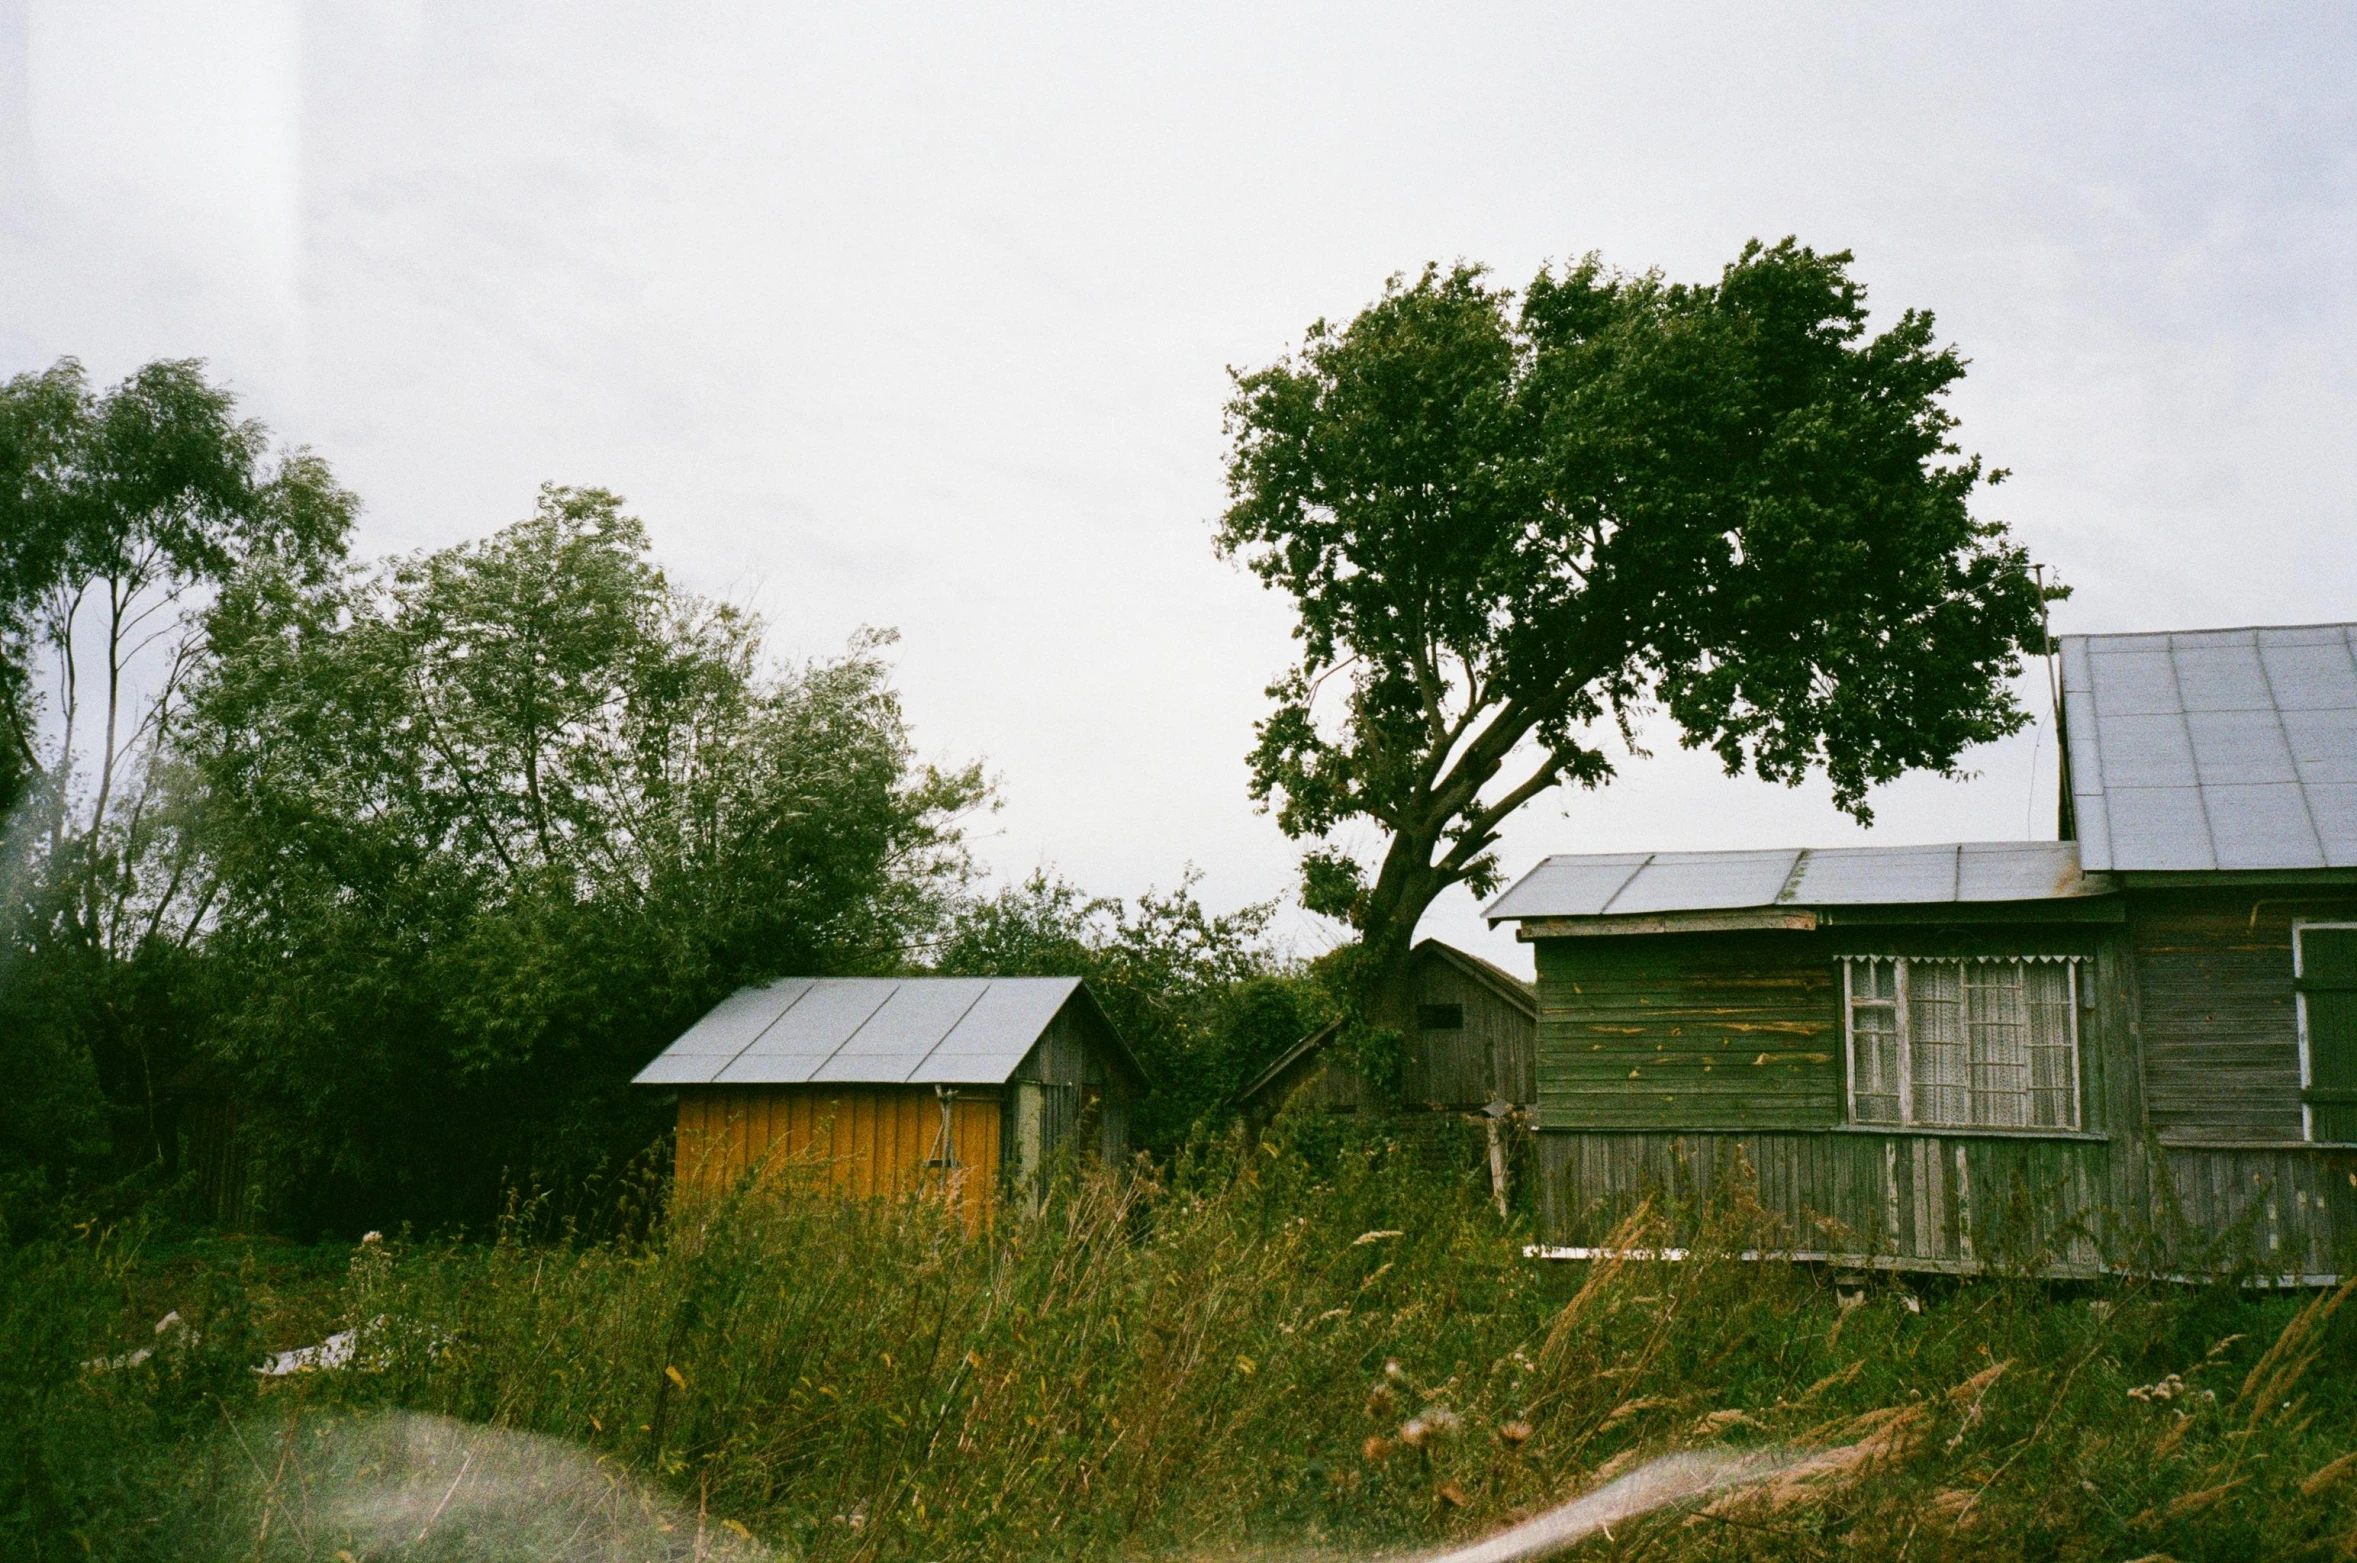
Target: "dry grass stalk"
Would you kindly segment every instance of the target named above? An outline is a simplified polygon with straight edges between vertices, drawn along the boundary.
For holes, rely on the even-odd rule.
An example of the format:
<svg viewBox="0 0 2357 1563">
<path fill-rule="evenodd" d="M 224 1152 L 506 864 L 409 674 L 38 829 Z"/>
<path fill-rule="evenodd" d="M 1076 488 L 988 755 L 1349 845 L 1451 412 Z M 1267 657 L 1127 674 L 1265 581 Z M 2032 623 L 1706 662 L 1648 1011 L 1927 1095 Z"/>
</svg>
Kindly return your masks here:
<svg viewBox="0 0 2357 1563">
<path fill-rule="evenodd" d="M 2300 1490 L 2304 1496 L 2316 1496 L 2353 1472 L 2357 1472 L 2357 1452 L 2338 1457 L 2320 1468 L 2302 1482 Z"/>
</svg>

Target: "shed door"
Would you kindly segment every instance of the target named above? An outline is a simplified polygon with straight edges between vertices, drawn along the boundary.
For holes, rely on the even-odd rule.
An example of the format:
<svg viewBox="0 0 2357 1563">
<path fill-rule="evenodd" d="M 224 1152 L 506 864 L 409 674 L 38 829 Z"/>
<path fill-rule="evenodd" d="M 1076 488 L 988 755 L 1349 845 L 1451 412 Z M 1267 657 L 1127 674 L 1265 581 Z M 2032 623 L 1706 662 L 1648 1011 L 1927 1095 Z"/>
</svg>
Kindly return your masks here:
<svg viewBox="0 0 2357 1563">
<path fill-rule="evenodd" d="M 2299 990 L 2307 1058 L 2307 1080 L 2303 1096 L 2309 1111 L 2310 1139 L 2326 1142 L 2357 1142 L 2357 927 L 2309 927 L 2299 929 Z"/>
</svg>

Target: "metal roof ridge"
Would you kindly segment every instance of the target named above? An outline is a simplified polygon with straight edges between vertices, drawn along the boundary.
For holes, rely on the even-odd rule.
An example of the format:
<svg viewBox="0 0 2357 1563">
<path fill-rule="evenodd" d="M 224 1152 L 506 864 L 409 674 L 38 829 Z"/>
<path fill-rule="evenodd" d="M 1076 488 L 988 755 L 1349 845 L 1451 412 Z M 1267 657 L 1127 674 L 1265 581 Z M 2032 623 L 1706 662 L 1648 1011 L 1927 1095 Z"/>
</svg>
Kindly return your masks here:
<svg viewBox="0 0 2357 1563">
<path fill-rule="evenodd" d="M 806 979 L 800 992 L 791 999 L 741 1047 L 712 1070 L 712 1079 L 716 1081 L 719 1075 L 731 1067 L 794 1008 L 816 989 L 817 979 Z M 777 981 L 789 981 L 794 979 L 781 978 Z"/>
<path fill-rule="evenodd" d="M 1642 861 L 1634 867 L 1609 897 L 1599 905 L 1597 915 L 1606 915 L 1611 907 L 1645 869 L 1649 868 L 1660 855 L 1658 852 L 1648 852 Z"/>
<path fill-rule="evenodd" d="M 1804 847 L 1794 849 L 1794 855 L 1781 884 L 1771 904 L 1790 904 L 1797 892 L 1804 876 L 1805 867 L 1812 858 L 1814 849 Z"/>
<path fill-rule="evenodd" d="M 899 990 L 906 978 L 888 979 L 832 979 L 837 980 L 887 980 L 890 985 L 885 995 L 835 1046 L 826 1057 L 810 1068 L 804 1078 L 805 1084 L 814 1080 L 874 1018 Z M 813 990 L 820 981 L 831 980 L 817 977 L 813 982 Z"/>
<path fill-rule="evenodd" d="M 2211 813 L 2200 757 L 2195 745 L 2177 657 L 2176 632 L 2170 632 L 2165 656 L 2169 670 L 2177 722 L 2186 747 L 2186 754 L 2192 777 L 2191 790 L 2200 813 L 2212 869 L 2219 867 L 2221 857 L 2216 829 Z"/>
<path fill-rule="evenodd" d="M 903 1084 L 913 1079 L 915 1074 L 925 1066 L 980 1002 L 989 992 L 998 979 L 986 977 L 982 979 L 975 995 L 942 1032 L 924 1054 L 915 1061 L 903 1077 Z M 940 980 L 957 980 L 953 978 L 943 978 Z M 882 1009 L 880 1005 L 877 1014 Z"/>
</svg>

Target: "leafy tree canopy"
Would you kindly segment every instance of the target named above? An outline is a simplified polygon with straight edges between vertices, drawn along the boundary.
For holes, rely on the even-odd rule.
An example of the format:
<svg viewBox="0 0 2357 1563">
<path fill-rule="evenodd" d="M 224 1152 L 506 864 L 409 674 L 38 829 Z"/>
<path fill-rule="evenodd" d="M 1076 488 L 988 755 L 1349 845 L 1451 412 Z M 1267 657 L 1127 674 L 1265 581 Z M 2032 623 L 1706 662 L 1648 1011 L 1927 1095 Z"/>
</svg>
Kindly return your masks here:
<svg viewBox="0 0 2357 1563">
<path fill-rule="evenodd" d="M 979 773 L 918 764 L 874 633 L 838 659 L 767 673 L 757 622 L 674 588 L 650 559 L 644 529 L 605 491 L 548 488 L 534 516 L 485 540 L 325 584 L 258 575 L 224 596 L 213 617 L 216 660 L 201 682 L 182 758 L 210 861 L 225 886 L 208 946 L 231 986 L 220 1034 L 222 1058 L 270 1109 L 260 1117 L 280 1196 L 328 1220 L 341 1208 L 434 1217 L 485 1213 L 503 1175 L 563 1177 L 648 1143 L 656 1110 L 622 1082 L 706 1008 L 738 985 L 783 973 L 891 969 L 929 936 L 966 871 L 956 821 L 985 797 Z"/>
<path fill-rule="evenodd" d="M 104 393 L 92 389 L 80 363 L 68 357 L 44 372 L 20 375 L 0 387 L 0 714 L 7 723 L 0 765 L 0 810 L 10 805 L 26 778 L 49 769 L 69 774 L 77 759 L 80 691 L 68 646 L 86 607 L 104 616 L 100 694 L 108 725 L 95 757 L 99 794 L 91 814 L 101 824 L 116 765 L 122 679 L 137 648 L 173 638 L 174 615 L 190 588 L 217 587 L 257 561 L 312 576 L 340 562 L 356 504 L 317 457 L 300 449 L 271 460 L 268 431 L 258 422 L 238 418 L 231 392 L 206 380 L 201 362 L 158 360 Z M 62 675 L 49 716 L 65 728 L 45 757 L 30 672 L 44 655 L 58 661 Z"/>
<path fill-rule="evenodd" d="M 1974 516 L 1972 495 L 2003 476 L 1958 451 L 1943 398 L 1965 367 L 1919 311 L 1874 334 L 1848 253 L 1821 255 L 1791 241 L 1751 245 L 1710 285 L 1609 272 L 1594 259 L 1540 274 L 1518 295 L 1467 264 L 1392 281 L 1379 300 L 1345 325 L 1313 324 L 1296 356 L 1233 377 L 1229 494 L 1216 545 L 1294 603 L 1300 658 L 1276 683 L 1251 756 L 1253 790 L 1292 836 L 1321 842 L 1358 820 L 1387 838 L 1374 879 L 1329 844 L 1305 859 L 1305 898 L 1364 930 L 1377 1008 L 1398 1009 L 1415 920 L 1447 886 L 1495 887 L 1498 830 L 1519 807 L 1564 782 L 1596 786 L 1613 772 L 1595 729 L 1615 725 L 1626 742 L 1657 711 L 1728 768 L 1791 784 L 1822 770 L 1840 807 L 1869 819 L 1869 789 L 1914 768 L 1953 773 L 1968 747 L 2016 731 L 2027 718 L 2009 691 L 2024 653 L 2042 649 L 2042 595 L 2024 552 L 1999 523 Z"/>
<path fill-rule="evenodd" d="M 340 563 L 357 502 L 304 450 L 272 454 L 268 433 L 193 361 L 157 361 L 101 392 L 73 359 L 0 384 L 0 1073 L 18 1084 L 0 1100 L 0 1181 L 20 1190 L 54 1186 L 65 1175 L 173 1164 L 177 1139 L 170 1085 L 188 1065 L 200 1015 L 185 977 L 210 894 L 175 814 L 163 806 L 157 762 L 181 719 L 187 676 L 205 659 L 204 607 L 254 568 L 316 582 Z"/>
<path fill-rule="evenodd" d="M 1043 869 L 993 895 L 967 901 L 958 909 L 936 954 L 935 969 L 951 974 L 1083 976 L 1149 1076 L 1149 1094 L 1133 1116 L 1133 1141 L 1145 1149 L 1165 1152 L 1268 1061 L 1323 1020 L 1325 996 L 1311 975 L 1272 944 L 1266 933 L 1276 904 L 1257 903 L 1223 915 L 1207 912 L 1195 896 L 1192 871 L 1170 892 L 1147 891 L 1131 902 L 1092 896 Z"/>
</svg>

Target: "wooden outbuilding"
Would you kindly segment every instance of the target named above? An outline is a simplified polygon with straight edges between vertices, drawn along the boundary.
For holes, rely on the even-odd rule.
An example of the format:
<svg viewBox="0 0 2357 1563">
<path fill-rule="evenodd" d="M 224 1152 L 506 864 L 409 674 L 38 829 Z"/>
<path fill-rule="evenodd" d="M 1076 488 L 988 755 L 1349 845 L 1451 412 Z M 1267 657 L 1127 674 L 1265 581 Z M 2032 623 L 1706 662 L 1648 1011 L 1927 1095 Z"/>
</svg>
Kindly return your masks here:
<svg viewBox="0 0 2357 1563">
<path fill-rule="evenodd" d="M 866 1197 L 940 1193 L 977 1223 L 988 1219 L 1005 1190 L 1024 1185 L 1067 1148 L 1116 1161 L 1127 1148 L 1128 1106 L 1145 1087 L 1138 1065 L 1079 978 L 803 978 L 743 989 L 721 1003 L 640 1072 L 634 1083 L 675 1091 L 678 1099 L 677 1182 L 682 1189 L 716 1189 L 798 1168 L 844 1194 Z"/>
<path fill-rule="evenodd" d="M 1729 1174 L 1750 1176 L 1801 1254 L 1908 1269 L 1971 1271 L 1996 1262 L 2070 1276 L 2130 1268 L 2245 1270 L 2282 1282 L 2316 1284 L 2357 1270 L 2357 626 L 2333 625 L 2062 640 L 2062 840 L 1886 848 L 1569 856 L 1546 859 L 1486 910 L 1536 945 L 1538 1157 L 1542 1230 L 1557 1252 L 1584 1252 L 1648 1191 L 1701 1193 Z"/>
<path fill-rule="evenodd" d="M 1411 954 L 1418 1023 L 1403 1063 L 1399 1095 L 1403 1106 L 1477 1113 L 1499 1103 L 1519 1109 L 1535 1101 L 1537 1006 L 1531 986 L 1493 964 L 1434 938 L 1418 942 Z M 1333 1111 L 1354 1112 L 1373 1105 L 1363 1080 L 1330 1053 L 1339 1028 L 1331 1024 L 1301 1039 L 1238 1093 L 1234 1101 L 1251 1123 L 1265 1123 L 1290 1102 L 1313 1103 Z"/>
</svg>

